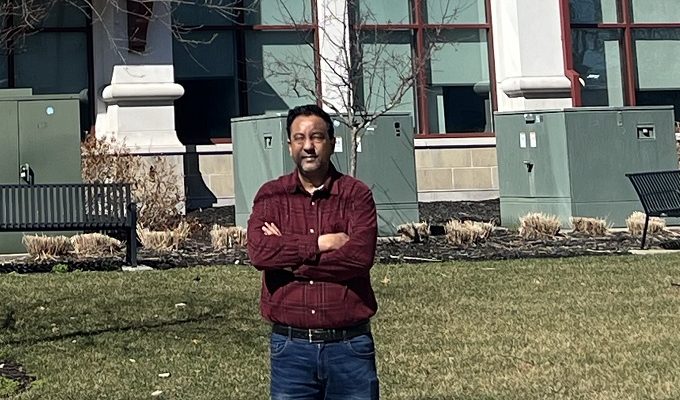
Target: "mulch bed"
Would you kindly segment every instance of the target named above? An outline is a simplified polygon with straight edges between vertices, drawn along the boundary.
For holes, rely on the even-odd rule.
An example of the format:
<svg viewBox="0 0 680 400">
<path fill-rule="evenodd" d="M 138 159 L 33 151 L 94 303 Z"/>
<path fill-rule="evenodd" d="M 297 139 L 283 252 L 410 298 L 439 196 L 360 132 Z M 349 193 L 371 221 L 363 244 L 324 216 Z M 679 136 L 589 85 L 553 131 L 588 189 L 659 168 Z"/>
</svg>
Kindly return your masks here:
<svg viewBox="0 0 680 400">
<path fill-rule="evenodd" d="M 581 234 L 565 233 L 550 239 L 529 241 L 522 238 L 516 232 L 498 227 L 486 241 L 469 246 L 455 246 L 448 243 L 443 236 L 431 236 L 429 241 L 421 243 L 407 243 L 392 239 L 380 238 L 376 252 L 376 263 L 411 263 L 459 260 L 494 260 L 545 257 L 566 257 L 587 255 L 618 254 L 627 254 L 629 250 L 638 248 L 640 239 L 625 232 L 615 232 L 603 237 L 593 237 Z M 223 252 L 215 252 L 210 245 L 209 232 L 213 224 L 234 226 L 234 207 L 228 206 L 188 212 L 188 220 L 197 228 L 182 249 L 168 254 L 154 254 L 143 249 L 139 251 L 140 264 L 160 269 L 206 265 L 249 264 L 246 249 L 236 248 Z M 500 222 L 499 200 L 468 202 L 432 202 L 419 204 L 421 220 L 430 222 L 434 228 L 453 218 L 464 220 L 483 221 L 496 223 Z M 69 270 L 119 270 L 124 264 L 121 254 L 114 257 L 86 259 L 67 258 L 62 260 L 37 262 L 26 258 L 0 264 L 0 272 L 50 272 L 56 263 L 68 264 Z M 651 248 L 680 248 L 680 241 L 673 234 L 649 235 L 648 243 Z"/>
</svg>

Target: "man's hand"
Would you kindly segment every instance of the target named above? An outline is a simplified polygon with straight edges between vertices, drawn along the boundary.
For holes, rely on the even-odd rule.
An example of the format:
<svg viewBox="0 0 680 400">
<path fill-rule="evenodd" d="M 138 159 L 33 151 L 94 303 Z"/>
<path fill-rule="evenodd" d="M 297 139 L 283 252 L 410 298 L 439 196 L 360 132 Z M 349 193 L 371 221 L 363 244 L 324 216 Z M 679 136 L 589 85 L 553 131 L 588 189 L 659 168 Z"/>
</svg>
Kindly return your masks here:
<svg viewBox="0 0 680 400">
<path fill-rule="evenodd" d="M 339 249 L 343 246 L 349 241 L 349 236 L 345 233 L 341 232 L 339 233 L 335 233 L 320 235 L 318 239 L 318 244 L 320 252 L 326 252 Z"/>
<path fill-rule="evenodd" d="M 281 232 L 280 231 L 277 226 L 273 223 L 271 223 L 265 222 L 261 229 L 262 229 L 263 232 L 265 236 L 282 236 Z M 287 267 L 282 269 L 287 271 L 292 272 L 293 268 L 291 267 Z"/>
<path fill-rule="evenodd" d="M 266 236 L 282 236 L 281 232 L 280 231 L 277 226 L 273 223 L 271 223 L 265 222 L 261 229 L 265 235 Z"/>
</svg>

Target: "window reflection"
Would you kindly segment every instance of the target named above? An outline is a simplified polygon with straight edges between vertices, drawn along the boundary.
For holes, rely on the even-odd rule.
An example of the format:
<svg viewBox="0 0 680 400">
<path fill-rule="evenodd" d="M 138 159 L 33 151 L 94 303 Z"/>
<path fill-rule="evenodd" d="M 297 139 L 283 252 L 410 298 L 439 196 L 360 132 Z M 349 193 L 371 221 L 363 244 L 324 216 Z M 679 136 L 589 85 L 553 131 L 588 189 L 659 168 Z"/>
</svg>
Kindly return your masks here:
<svg viewBox="0 0 680 400">
<path fill-rule="evenodd" d="M 637 29 L 633 30 L 635 57 L 635 63 L 637 78 L 636 96 L 638 105 L 674 105 L 676 116 L 680 115 L 680 70 L 674 67 L 680 64 L 680 29 L 660 29 Z"/>
<path fill-rule="evenodd" d="M 583 106 L 623 106 L 623 90 L 620 31 L 616 30 L 602 30 L 574 29 L 572 33 L 573 54 L 574 68 L 580 74 L 583 86 L 582 93 Z"/>
<path fill-rule="evenodd" d="M 570 8 L 571 22 L 574 23 L 612 23 L 620 21 L 617 4 L 617 0 L 570 0 L 569 4 Z"/>
</svg>

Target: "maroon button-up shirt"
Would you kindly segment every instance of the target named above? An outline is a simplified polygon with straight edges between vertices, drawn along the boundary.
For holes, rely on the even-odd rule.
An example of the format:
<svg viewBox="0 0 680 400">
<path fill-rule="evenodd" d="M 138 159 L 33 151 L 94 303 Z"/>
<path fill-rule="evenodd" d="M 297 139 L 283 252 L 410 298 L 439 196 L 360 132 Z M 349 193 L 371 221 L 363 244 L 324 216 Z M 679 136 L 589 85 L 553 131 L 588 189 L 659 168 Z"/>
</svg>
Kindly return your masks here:
<svg viewBox="0 0 680 400">
<path fill-rule="evenodd" d="M 370 282 L 370 272 L 374 259 L 377 235 L 377 221 L 375 204 L 370 189 L 361 181 L 340 173 L 332 166 L 329 176 L 322 188 L 310 194 L 304 190 L 296 171 L 264 184 L 256 194 L 252 213 L 248 222 L 248 251 L 251 263 L 259 270 L 264 270 L 260 306 L 262 316 L 268 321 L 300 328 L 336 328 L 352 326 L 369 319 L 377 311 L 377 303 Z M 351 239 L 338 250 L 320 253 L 317 241 L 320 234 L 345 232 Z M 273 223 L 281 230 L 282 236 L 265 236 L 261 229 L 265 222 Z"/>
</svg>

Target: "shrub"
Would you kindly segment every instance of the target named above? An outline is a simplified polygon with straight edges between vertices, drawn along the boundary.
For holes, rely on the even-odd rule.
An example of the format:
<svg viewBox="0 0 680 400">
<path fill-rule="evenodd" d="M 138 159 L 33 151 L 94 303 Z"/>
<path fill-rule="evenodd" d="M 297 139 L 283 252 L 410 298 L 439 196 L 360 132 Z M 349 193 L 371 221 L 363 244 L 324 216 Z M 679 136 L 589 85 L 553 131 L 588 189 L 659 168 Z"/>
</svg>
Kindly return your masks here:
<svg viewBox="0 0 680 400">
<path fill-rule="evenodd" d="M 401 240 L 407 242 L 411 242 L 416 243 L 425 242 L 429 240 L 430 232 L 430 225 L 426 222 L 412 222 L 410 223 L 402 224 L 397 227 L 397 233 L 401 235 Z"/>
<path fill-rule="evenodd" d="M 76 254 L 82 256 L 91 256 L 110 255 L 122 249 L 123 245 L 121 241 L 100 233 L 90 233 L 86 234 L 81 234 L 73 236 L 70 240 Z"/>
<path fill-rule="evenodd" d="M 642 235 L 646 218 L 646 214 L 636 211 L 631 214 L 626 220 L 626 224 L 629 231 L 632 235 Z M 656 217 L 651 217 L 649 221 L 648 230 L 648 234 L 655 234 L 663 232 L 666 227 L 666 224 L 664 219 Z"/>
<path fill-rule="evenodd" d="M 548 215 L 541 213 L 530 213 L 520 218 L 520 227 L 519 232 L 522 237 L 529 240 L 549 238 L 554 236 L 560 231 L 560 221 L 555 215 Z"/>
<path fill-rule="evenodd" d="M 603 236 L 607 234 L 609 230 L 607 225 L 606 220 L 602 219 L 591 218 L 585 217 L 572 217 L 570 220 L 574 232 L 580 232 L 585 233 L 592 236 Z"/>
<path fill-rule="evenodd" d="M 22 243 L 30 256 L 39 260 L 56 259 L 68 255 L 72 248 L 69 238 L 65 236 L 26 235 L 24 235 L 22 239 Z"/>
<path fill-rule="evenodd" d="M 467 221 L 463 222 L 454 219 L 447 222 L 445 226 L 446 237 L 449 243 L 460 246 L 461 245 L 469 245 L 487 239 L 493 230 L 493 224 L 474 221 Z"/>
<path fill-rule="evenodd" d="M 82 173 L 84 182 L 123 183 L 130 183 L 132 188 L 132 196 L 138 207 L 138 223 L 144 227 L 153 226 L 162 229 L 172 229 L 178 225 L 181 205 L 184 200 L 181 176 L 177 173 L 167 158 L 161 156 L 145 157 L 131 154 L 125 144 L 117 141 L 113 138 L 98 139 L 92 134 L 86 138 L 81 147 L 82 157 Z"/>
<path fill-rule="evenodd" d="M 221 251 L 238 246 L 243 247 L 247 246 L 247 232 L 245 228 L 241 227 L 225 227 L 215 224 L 212 228 L 210 232 L 212 247 L 217 251 Z"/>
</svg>

